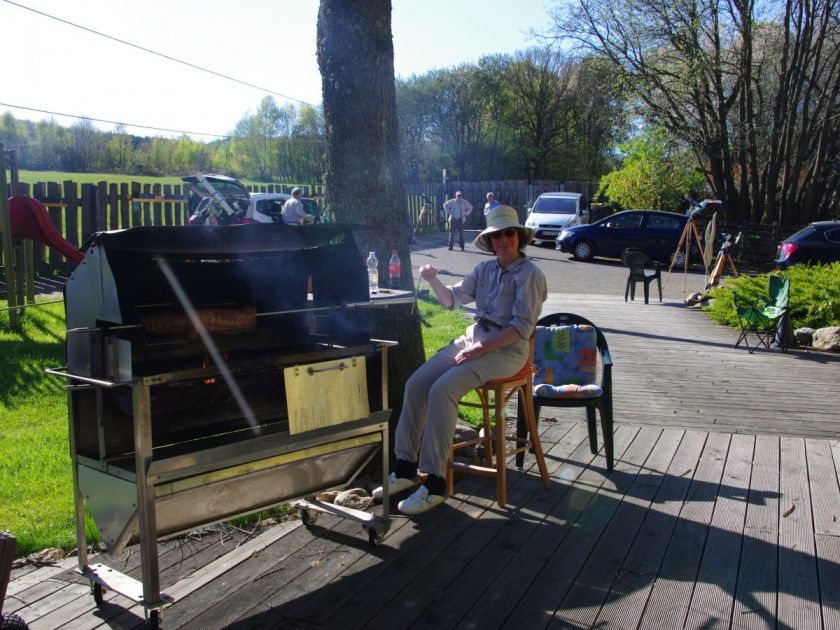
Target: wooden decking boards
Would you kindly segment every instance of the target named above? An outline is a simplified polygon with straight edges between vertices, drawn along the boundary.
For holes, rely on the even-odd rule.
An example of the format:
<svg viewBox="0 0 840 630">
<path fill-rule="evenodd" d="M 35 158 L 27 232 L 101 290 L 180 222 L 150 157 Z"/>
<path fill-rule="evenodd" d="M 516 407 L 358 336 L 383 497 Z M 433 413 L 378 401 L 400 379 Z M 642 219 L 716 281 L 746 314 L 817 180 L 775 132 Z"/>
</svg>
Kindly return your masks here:
<svg viewBox="0 0 840 630">
<path fill-rule="evenodd" d="M 581 313 L 603 328 L 613 356 L 616 469 L 607 475 L 602 454 L 590 454 L 582 410 L 546 409 L 540 426 L 552 487 L 544 489 L 536 471 L 510 472 L 508 507 L 497 508 L 493 480 L 465 477 L 443 506 L 412 520 L 396 515 L 383 545 L 372 549 L 359 525 L 322 515 L 311 530 L 294 521 L 280 524 L 253 537 L 234 529 L 223 542 L 218 533 L 160 543 L 161 583 L 177 601 L 162 612 L 163 628 L 591 628 L 840 628 L 840 392 L 840 357 L 801 351 L 758 350 L 753 354 L 731 347 L 738 334 L 677 303 L 624 303 L 620 297 L 552 295 L 544 311 Z M 87 584 L 74 574 L 72 560 L 58 567 L 15 569 L 3 610 L 21 615 L 32 628 L 129 628 L 143 624 L 143 610 L 108 592 L 105 605 L 97 611 Z M 117 558 L 96 558 L 139 578 L 136 548 Z"/>
</svg>

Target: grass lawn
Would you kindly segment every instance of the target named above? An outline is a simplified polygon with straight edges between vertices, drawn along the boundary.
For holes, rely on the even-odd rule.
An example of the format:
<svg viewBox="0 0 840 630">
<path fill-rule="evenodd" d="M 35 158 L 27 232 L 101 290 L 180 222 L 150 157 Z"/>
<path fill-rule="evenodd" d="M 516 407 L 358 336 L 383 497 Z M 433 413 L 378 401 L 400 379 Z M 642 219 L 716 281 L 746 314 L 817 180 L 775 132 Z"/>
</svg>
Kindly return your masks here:
<svg viewBox="0 0 840 630">
<path fill-rule="evenodd" d="M 10 531 L 17 539 L 19 557 L 48 547 L 57 547 L 68 550 L 76 546 L 71 470 L 68 443 L 67 398 L 63 380 L 44 373 L 44 368 L 64 365 L 65 323 L 62 302 L 27 309 L 23 319 L 23 332 L 15 333 L 8 331 L 8 311 L 0 311 L 0 440 L 3 456 L 0 460 L 0 530 Z M 418 302 L 421 315 L 430 325 L 422 328 L 427 357 L 463 332 L 467 320 L 463 313 L 443 310 L 437 302 L 422 294 Z M 88 517 L 86 526 L 88 542 L 99 541 L 96 525 Z M 8 305 L 0 299 L 0 310 Z"/>
<path fill-rule="evenodd" d="M 63 381 L 44 373 L 44 368 L 61 366 L 64 362 L 64 315 L 62 302 L 27 309 L 23 319 L 22 333 L 11 333 L 8 328 L 8 312 L 0 313 L 0 438 L 3 456 L 0 460 L 0 529 L 10 531 L 17 539 L 19 555 L 47 547 L 73 548 L 75 544 L 71 470 L 67 434 L 67 400 Z M 88 522 L 89 533 L 95 536 L 94 523 Z M 5 301 L 0 301 L 0 308 L 7 306 Z"/>
</svg>

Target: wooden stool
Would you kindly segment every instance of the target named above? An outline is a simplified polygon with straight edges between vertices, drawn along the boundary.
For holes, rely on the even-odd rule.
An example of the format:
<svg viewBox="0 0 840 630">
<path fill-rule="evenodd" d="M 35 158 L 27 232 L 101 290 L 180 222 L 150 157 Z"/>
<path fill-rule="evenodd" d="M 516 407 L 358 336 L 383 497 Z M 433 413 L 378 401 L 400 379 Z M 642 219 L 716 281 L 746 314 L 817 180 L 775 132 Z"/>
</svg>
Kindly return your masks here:
<svg viewBox="0 0 840 630">
<path fill-rule="evenodd" d="M 520 371 L 508 378 L 490 380 L 474 390 L 478 395 L 480 403 L 461 401 L 459 405 L 482 409 L 483 417 L 484 436 L 453 444 L 447 468 L 447 492 L 451 497 L 454 487 L 454 472 L 496 477 L 497 489 L 497 502 L 501 508 L 507 504 L 507 482 L 506 473 L 507 459 L 512 456 L 530 450 L 534 452 L 544 485 L 549 487 L 549 479 L 535 419 L 532 390 L 534 342 L 533 336 L 530 341 L 529 359 Z M 531 439 L 507 435 L 504 408 L 514 394 L 518 394 L 520 408 L 523 412 L 528 435 Z M 455 461 L 456 451 L 479 444 L 484 444 L 487 466 L 480 466 Z M 492 391 L 494 406 L 493 423 L 490 418 L 490 395 Z M 507 446 L 508 441 L 516 443 L 510 451 Z M 495 438 L 491 430 L 495 426 Z"/>
</svg>

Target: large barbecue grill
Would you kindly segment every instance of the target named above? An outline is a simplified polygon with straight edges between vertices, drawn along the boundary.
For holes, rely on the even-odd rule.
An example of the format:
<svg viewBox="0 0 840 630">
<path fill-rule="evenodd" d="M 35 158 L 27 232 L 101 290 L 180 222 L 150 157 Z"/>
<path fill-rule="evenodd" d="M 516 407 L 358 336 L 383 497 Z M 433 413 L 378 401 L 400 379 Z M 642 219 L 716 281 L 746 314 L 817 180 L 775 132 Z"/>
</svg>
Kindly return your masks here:
<svg viewBox="0 0 840 630">
<path fill-rule="evenodd" d="M 157 537 L 184 531 L 325 490 L 349 485 L 381 450 L 385 478 L 388 433 L 387 348 L 394 343 L 370 338 L 369 307 L 411 302 L 411 295 L 400 291 L 375 302 L 369 297 L 365 270 L 349 226 L 326 224 L 300 227 L 269 225 L 146 227 L 96 234 L 85 247 L 85 256 L 66 284 L 67 368 L 48 371 L 68 379 L 71 457 L 73 462 L 80 571 L 90 579 L 98 603 L 105 586 L 141 602 L 156 626 L 160 608 L 170 600 L 160 589 L 157 559 Z M 86 504 L 110 554 L 137 540 L 141 543 L 142 583 L 100 565 L 88 565 L 84 521 Z M 381 516 L 345 509 L 341 515 L 359 519 L 374 544 L 383 537 L 389 522 L 389 502 L 385 496 Z M 318 502 L 304 503 L 308 521 Z"/>
</svg>

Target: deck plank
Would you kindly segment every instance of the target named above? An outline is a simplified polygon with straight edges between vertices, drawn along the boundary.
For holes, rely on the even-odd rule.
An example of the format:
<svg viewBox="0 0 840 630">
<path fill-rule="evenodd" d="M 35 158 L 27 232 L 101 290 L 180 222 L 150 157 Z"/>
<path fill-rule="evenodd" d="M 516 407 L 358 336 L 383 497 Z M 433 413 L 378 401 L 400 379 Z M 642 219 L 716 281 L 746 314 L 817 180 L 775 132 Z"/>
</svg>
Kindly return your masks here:
<svg viewBox="0 0 840 630">
<path fill-rule="evenodd" d="M 713 507 L 722 475 L 730 438 L 728 434 L 709 434 L 702 454 L 695 469 L 694 476 L 666 552 L 659 575 L 651 591 L 647 606 L 640 624 L 641 628 L 665 628 L 682 627 L 688 612 L 688 606 L 702 559 L 712 515 Z"/>
<path fill-rule="evenodd" d="M 807 439 L 805 442 L 808 459 L 808 475 L 811 485 L 811 493 L 820 594 L 822 604 L 823 622 L 825 628 L 840 628 L 840 490 L 830 444 L 824 440 Z"/>
<path fill-rule="evenodd" d="M 812 522 L 811 498 L 807 479 L 803 472 L 807 470 L 805 440 L 783 437 L 780 446 L 780 482 L 779 569 L 778 622 L 792 628 L 817 628 L 822 624 Z"/>
<path fill-rule="evenodd" d="M 643 615 L 649 596 L 661 567 L 667 548 L 692 481 L 692 475 L 697 465 L 707 437 L 706 433 L 690 431 L 686 432 L 678 431 L 682 438 L 678 449 L 668 467 L 652 504 L 649 508 L 642 526 L 623 564 L 606 601 L 594 623 L 607 627 L 637 627 Z"/>
<path fill-rule="evenodd" d="M 730 624 L 741 553 L 747 494 L 743 489 L 748 485 L 751 474 L 754 444 L 754 436 L 735 435 L 731 440 L 716 501 L 697 582 L 691 601 L 685 627 L 690 628 L 726 627 Z"/>
<path fill-rule="evenodd" d="M 754 453 L 745 520 L 744 537 L 741 553 L 741 568 L 739 572 L 732 621 L 732 628 L 755 630 L 775 627 L 777 604 L 778 567 L 777 548 L 779 522 L 779 438 L 774 436 L 757 436 Z"/>
<path fill-rule="evenodd" d="M 650 455 L 626 494 L 621 498 L 619 506 L 604 533 L 555 614 L 556 620 L 582 627 L 591 627 L 600 611 L 640 530 L 646 514 L 663 480 L 662 472 L 668 468 L 678 448 L 683 435 L 682 431 L 667 431 L 659 435 Z"/>
</svg>

